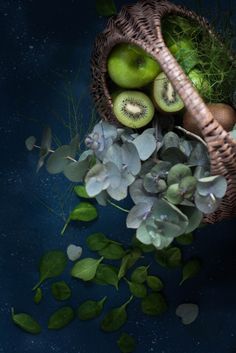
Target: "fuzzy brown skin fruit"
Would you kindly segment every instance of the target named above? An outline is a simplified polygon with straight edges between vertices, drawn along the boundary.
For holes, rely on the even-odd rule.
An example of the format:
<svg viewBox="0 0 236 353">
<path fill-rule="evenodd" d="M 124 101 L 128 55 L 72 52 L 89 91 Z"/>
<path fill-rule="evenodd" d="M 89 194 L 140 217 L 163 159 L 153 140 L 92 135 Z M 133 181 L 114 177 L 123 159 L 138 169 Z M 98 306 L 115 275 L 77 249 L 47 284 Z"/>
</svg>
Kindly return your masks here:
<svg viewBox="0 0 236 353">
<path fill-rule="evenodd" d="M 208 103 L 207 106 L 213 116 L 226 131 L 229 131 L 233 129 L 233 127 L 236 123 L 236 111 L 229 105 L 221 103 Z M 201 131 L 198 126 L 197 123 L 196 119 L 187 111 L 186 111 L 183 117 L 183 127 L 187 130 L 197 135 L 202 136 Z"/>
</svg>

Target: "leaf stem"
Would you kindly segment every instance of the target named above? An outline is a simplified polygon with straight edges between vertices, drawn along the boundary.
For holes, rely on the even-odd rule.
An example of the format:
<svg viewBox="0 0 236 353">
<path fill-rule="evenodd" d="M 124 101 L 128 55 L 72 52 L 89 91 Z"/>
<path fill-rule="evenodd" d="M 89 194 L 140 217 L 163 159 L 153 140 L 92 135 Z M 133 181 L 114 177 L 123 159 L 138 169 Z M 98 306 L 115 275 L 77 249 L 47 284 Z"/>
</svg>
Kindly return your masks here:
<svg viewBox="0 0 236 353">
<path fill-rule="evenodd" d="M 62 229 L 60 234 L 63 236 L 65 231 L 67 227 L 70 222 L 71 218 L 70 220 L 70 216 L 69 216 L 64 225 Z"/>
<path fill-rule="evenodd" d="M 113 206 L 120 210 L 124 212 L 129 213 L 130 211 L 116 204 L 109 200 L 107 200 L 108 202 L 109 203 Z"/>
<path fill-rule="evenodd" d="M 193 133 L 192 133 L 180 126 L 175 126 L 175 128 L 185 133 L 185 134 L 190 136 L 200 141 L 203 145 L 207 147 L 207 143 L 199 136 Z"/>
</svg>

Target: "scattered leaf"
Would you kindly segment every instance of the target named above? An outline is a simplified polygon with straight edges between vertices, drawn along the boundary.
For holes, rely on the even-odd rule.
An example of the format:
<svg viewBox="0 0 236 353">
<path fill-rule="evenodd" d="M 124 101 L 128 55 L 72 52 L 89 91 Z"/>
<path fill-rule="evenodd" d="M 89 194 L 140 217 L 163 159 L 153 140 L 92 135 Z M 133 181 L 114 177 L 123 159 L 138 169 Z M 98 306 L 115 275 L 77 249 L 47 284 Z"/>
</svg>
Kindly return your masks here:
<svg viewBox="0 0 236 353">
<path fill-rule="evenodd" d="M 192 244 L 193 240 L 194 240 L 193 235 L 192 233 L 186 233 L 188 234 L 183 234 L 177 237 L 176 240 L 180 245 L 188 245 Z"/>
<path fill-rule="evenodd" d="M 157 250 L 155 254 L 155 259 L 161 266 L 169 268 L 174 268 L 180 266 L 182 261 L 182 257 L 181 250 L 177 247 L 170 247 L 165 249 L 159 250 Z"/>
<path fill-rule="evenodd" d="M 134 249 L 125 255 L 122 259 L 118 275 L 118 279 L 120 279 L 125 276 L 126 273 L 128 269 L 132 267 L 141 256 L 141 254 L 142 254 L 140 250 L 136 248 L 134 248 Z"/>
<path fill-rule="evenodd" d="M 71 271 L 71 272 L 72 277 L 78 278 L 84 281 L 88 281 L 93 279 L 94 278 L 98 267 L 100 263 L 103 259 L 103 257 L 102 257 L 99 259 L 87 258 L 80 260 L 77 262 L 76 262 Z"/>
<path fill-rule="evenodd" d="M 105 297 L 100 300 L 101 301 L 88 300 L 82 303 L 79 307 L 77 312 L 80 320 L 90 320 L 95 318 L 99 316 L 101 313 L 103 309 L 104 304 L 107 298 L 106 295 Z"/>
<path fill-rule="evenodd" d="M 41 327 L 39 324 L 33 317 L 26 313 L 20 313 L 16 314 L 15 315 L 14 310 L 12 307 L 12 319 L 14 323 L 15 324 L 23 330 L 29 333 L 34 334 L 39 334 L 41 331 Z"/>
<path fill-rule="evenodd" d="M 36 142 L 36 140 L 35 136 L 29 136 L 25 141 L 25 145 L 26 147 L 29 151 L 33 150 Z"/>
<path fill-rule="evenodd" d="M 104 248 L 100 250 L 99 251 L 99 255 L 104 257 L 105 259 L 114 260 L 118 260 L 122 258 L 126 253 L 122 246 L 118 244 L 110 243 Z"/>
<path fill-rule="evenodd" d="M 122 353 L 131 353 L 135 350 L 136 344 L 136 342 L 133 336 L 130 336 L 130 335 L 126 333 L 122 333 L 118 340 L 117 339 L 117 344 L 119 348 Z"/>
<path fill-rule="evenodd" d="M 67 255 L 69 259 L 69 260 L 74 261 L 78 260 L 81 257 L 82 253 L 82 247 L 74 245 L 75 244 L 70 244 L 67 248 Z"/>
<path fill-rule="evenodd" d="M 95 220 L 97 217 L 98 216 L 96 208 L 90 203 L 86 202 L 82 202 L 76 206 L 73 210 L 70 215 L 70 220 L 80 221 L 84 221 L 87 222 Z"/>
<path fill-rule="evenodd" d="M 142 299 L 141 304 L 141 306 L 143 313 L 149 315 L 154 316 L 159 315 L 163 313 L 167 310 L 167 304 L 165 299 L 161 293 L 150 293 L 149 295 Z"/>
<path fill-rule="evenodd" d="M 141 283 L 139 283 L 128 281 L 126 278 L 127 285 L 128 283 L 129 289 L 130 291 L 133 296 L 138 298 L 142 298 L 146 297 L 147 293 L 147 289 L 145 285 Z"/>
<path fill-rule="evenodd" d="M 164 286 L 163 283 L 159 277 L 155 276 L 149 275 L 146 280 L 148 287 L 152 289 L 154 291 L 160 291 L 162 290 Z"/>
<path fill-rule="evenodd" d="M 94 282 L 98 284 L 107 285 L 113 285 L 117 290 L 118 288 L 118 283 L 119 281 L 118 276 L 118 272 L 117 268 L 111 265 L 104 264 L 100 263 L 97 269 L 95 277 L 93 279 Z"/>
<path fill-rule="evenodd" d="M 87 199 L 91 197 L 87 194 L 86 189 L 84 185 L 78 185 L 74 187 L 74 191 L 76 195 L 82 198 L 86 198 Z"/>
<path fill-rule="evenodd" d="M 35 292 L 34 298 L 34 302 L 35 304 L 39 304 L 41 301 L 43 297 L 42 289 L 39 287 L 38 287 Z"/>
<path fill-rule="evenodd" d="M 111 309 L 105 316 L 102 321 L 101 324 L 101 329 L 106 332 L 111 332 L 119 330 L 126 322 L 127 320 L 127 313 L 126 308 L 133 298 L 132 296 L 131 296 L 128 301 L 127 301 L 122 305 L 120 307 Z"/>
<path fill-rule="evenodd" d="M 51 154 L 47 160 L 46 164 L 46 168 L 49 173 L 52 174 L 56 174 L 61 173 L 70 162 L 69 158 L 67 157 L 74 158 L 74 154 L 72 152 L 71 146 L 67 145 L 62 145 L 64 146 L 60 146 L 55 152 Z"/>
<path fill-rule="evenodd" d="M 181 318 L 182 323 L 185 325 L 191 324 L 191 323 L 195 321 L 199 314 L 199 308 L 196 304 L 186 303 L 185 304 L 181 304 L 177 307 L 176 311 L 176 315 Z"/>
<path fill-rule="evenodd" d="M 61 275 L 65 268 L 67 264 L 67 259 L 65 254 L 61 251 L 57 250 L 52 250 L 54 251 L 50 251 L 43 255 L 42 259 L 41 257 L 39 268 L 40 276 L 39 282 L 34 286 L 33 290 L 37 289 L 42 283 L 44 281 L 47 279 L 55 277 Z"/>
<path fill-rule="evenodd" d="M 94 233 L 87 237 L 86 242 L 88 246 L 91 251 L 98 251 L 104 249 L 109 243 L 110 245 L 110 240 L 102 233 Z"/>
<path fill-rule="evenodd" d="M 200 261 L 197 259 L 191 259 L 193 260 L 189 260 L 183 267 L 182 272 L 182 279 L 179 285 L 182 285 L 186 280 L 196 276 L 200 270 L 201 266 Z"/>
<path fill-rule="evenodd" d="M 71 296 L 71 290 L 69 286 L 67 285 L 65 281 L 60 281 L 53 283 L 51 286 L 51 291 L 53 296 L 56 300 L 60 300 L 61 301 L 69 299 Z"/>
<path fill-rule="evenodd" d="M 50 317 L 48 323 L 48 327 L 49 329 L 53 329 L 55 330 L 63 328 L 69 324 L 74 318 L 74 311 L 71 307 L 67 306 L 66 306 L 64 307 L 63 307 L 54 312 Z"/>
<path fill-rule="evenodd" d="M 147 271 L 149 267 L 150 266 L 141 266 L 139 267 L 138 267 L 132 272 L 131 277 L 132 282 L 139 283 L 141 284 L 145 282 L 147 278 L 148 273 Z"/>
</svg>

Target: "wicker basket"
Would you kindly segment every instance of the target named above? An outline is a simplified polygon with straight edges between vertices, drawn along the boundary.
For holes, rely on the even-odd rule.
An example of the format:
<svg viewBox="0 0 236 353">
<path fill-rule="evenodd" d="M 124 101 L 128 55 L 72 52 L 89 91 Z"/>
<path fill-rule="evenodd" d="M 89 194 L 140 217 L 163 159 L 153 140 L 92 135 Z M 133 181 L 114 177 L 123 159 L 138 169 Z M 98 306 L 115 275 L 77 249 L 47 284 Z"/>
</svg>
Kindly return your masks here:
<svg viewBox="0 0 236 353">
<path fill-rule="evenodd" d="M 117 44 L 123 42 L 132 43 L 141 47 L 155 59 L 159 62 L 163 70 L 171 81 L 174 87 L 184 102 L 186 109 L 190 111 L 195 118 L 202 132 L 202 136 L 207 144 L 211 163 L 211 172 L 213 175 L 218 174 L 226 177 L 228 184 L 227 192 L 217 211 L 204 217 L 206 223 L 214 223 L 226 218 L 233 217 L 236 213 L 236 143 L 217 121 L 216 122 L 202 99 L 196 91 L 178 63 L 165 45 L 161 31 L 161 20 L 165 15 L 174 14 L 192 19 L 208 30 L 212 36 L 216 35 L 205 19 L 199 16 L 192 11 L 163 0 L 140 0 L 136 4 L 123 7 L 118 15 L 110 19 L 106 29 L 97 37 L 92 55 L 92 93 L 95 103 L 97 109 L 102 118 L 113 123 L 118 123 L 113 113 L 112 101 L 107 84 L 107 58 L 112 48 Z"/>
</svg>

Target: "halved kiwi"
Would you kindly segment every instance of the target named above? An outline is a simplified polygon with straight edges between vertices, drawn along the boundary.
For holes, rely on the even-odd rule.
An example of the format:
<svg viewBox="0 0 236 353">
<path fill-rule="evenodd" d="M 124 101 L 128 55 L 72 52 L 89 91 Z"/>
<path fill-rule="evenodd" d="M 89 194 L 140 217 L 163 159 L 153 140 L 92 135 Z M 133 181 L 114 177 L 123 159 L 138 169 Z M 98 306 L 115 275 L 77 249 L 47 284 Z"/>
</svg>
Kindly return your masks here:
<svg viewBox="0 0 236 353">
<path fill-rule="evenodd" d="M 140 128 L 148 124 L 152 119 L 154 115 L 154 106 L 150 98 L 145 94 L 141 92 L 137 91 L 124 91 L 117 95 L 114 100 L 113 105 L 113 110 L 116 117 L 119 122 L 128 127 L 133 128 Z"/>
<path fill-rule="evenodd" d="M 184 108 L 184 104 L 183 102 L 177 93 L 174 89 L 171 83 L 164 72 L 161 72 L 155 79 L 153 85 L 153 95 L 154 103 L 157 107 L 157 108 L 163 112 L 172 113 L 177 112 L 183 109 Z"/>
</svg>

